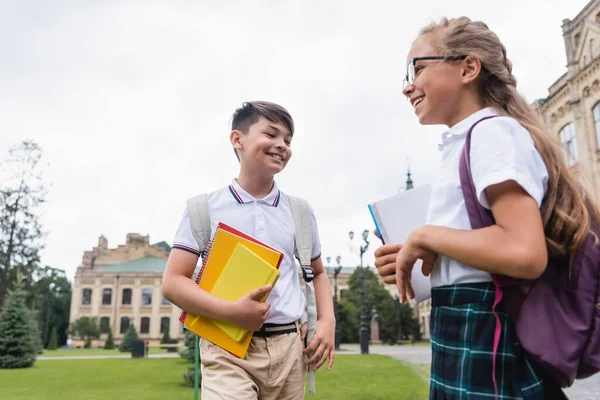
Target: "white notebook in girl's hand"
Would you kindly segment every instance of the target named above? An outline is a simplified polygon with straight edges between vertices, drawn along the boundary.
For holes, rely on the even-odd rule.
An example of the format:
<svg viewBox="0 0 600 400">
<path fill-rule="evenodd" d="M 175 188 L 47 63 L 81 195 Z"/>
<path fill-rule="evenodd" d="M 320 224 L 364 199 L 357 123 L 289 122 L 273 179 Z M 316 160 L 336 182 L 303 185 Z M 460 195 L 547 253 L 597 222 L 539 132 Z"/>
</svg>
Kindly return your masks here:
<svg viewBox="0 0 600 400">
<path fill-rule="evenodd" d="M 430 185 L 424 185 L 374 202 L 368 205 L 370 211 L 377 229 L 385 244 L 397 243 L 402 244 L 407 240 L 413 230 L 425 224 L 431 189 Z M 411 304 L 423 302 L 431 297 L 431 288 L 430 279 L 422 274 L 421 267 L 422 261 L 418 260 L 414 267 L 411 281 L 413 289 L 415 293 L 415 299 L 411 299 Z"/>
</svg>

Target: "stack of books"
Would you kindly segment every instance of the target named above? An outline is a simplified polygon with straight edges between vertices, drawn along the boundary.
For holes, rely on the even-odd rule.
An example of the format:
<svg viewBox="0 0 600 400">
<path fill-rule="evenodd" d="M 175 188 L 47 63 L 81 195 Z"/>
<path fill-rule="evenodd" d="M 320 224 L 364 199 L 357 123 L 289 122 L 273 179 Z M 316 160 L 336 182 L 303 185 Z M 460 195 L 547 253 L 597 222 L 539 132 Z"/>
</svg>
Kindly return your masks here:
<svg viewBox="0 0 600 400">
<path fill-rule="evenodd" d="M 231 301 L 235 301 L 252 291 L 269 284 L 273 286 L 279 278 L 280 273 L 278 269 L 283 258 L 283 253 L 223 223 L 219 223 L 212 241 L 208 249 L 196 281 L 200 287 L 215 296 Z M 216 320 L 184 312 L 179 319 L 188 330 L 241 358 L 244 358 L 251 340 L 253 332 L 249 332 L 229 322 Z M 261 301 L 266 301 L 267 293 Z"/>
</svg>

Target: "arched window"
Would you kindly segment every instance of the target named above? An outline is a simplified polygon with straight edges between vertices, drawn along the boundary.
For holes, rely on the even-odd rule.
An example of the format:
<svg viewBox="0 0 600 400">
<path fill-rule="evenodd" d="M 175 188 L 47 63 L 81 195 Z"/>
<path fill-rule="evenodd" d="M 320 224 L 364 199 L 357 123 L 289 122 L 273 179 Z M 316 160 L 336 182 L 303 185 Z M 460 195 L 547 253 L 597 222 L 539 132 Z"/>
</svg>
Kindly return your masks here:
<svg viewBox="0 0 600 400">
<path fill-rule="evenodd" d="M 168 331 L 170 326 L 170 318 L 168 317 L 163 317 L 161 318 L 160 333 L 162 334 L 166 331 Z"/>
<path fill-rule="evenodd" d="M 108 333 L 110 329 L 110 321 L 109 317 L 101 317 L 100 322 L 100 329 L 101 333 Z"/>
<path fill-rule="evenodd" d="M 150 325 L 150 318 L 148 317 L 143 317 L 142 316 L 141 321 L 140 333 L 145 334 L 149 333 Z"/>
<path fill-rule="evenodd" d="M 596 145 L 598 150 L 600 150 L 600 102 L 594 106 L 593 111 L 594 125 L 596 140 Z"/>
<path fill-rule="evenodd" d="M 122 305 L 131 305 L 132 290 L 129 288 L 124 288 L 122 292 Z"/>
<path fill-rule="evenodd" d="M 123 334 L 126 332 L 129 327 L 130 323 L 130 318 L 128 317 L 121 317 L 120 326 L 120 333 Z"/>
<path fill-rule="evenodd" d="M 559 136 L 562 144 L 566 162 L 568 166 L 572 166 L 578 162 L 577 146 L 575 130 L 575 125 L 572 121 L 562 128 L 559 132 Z"/>
</svg>

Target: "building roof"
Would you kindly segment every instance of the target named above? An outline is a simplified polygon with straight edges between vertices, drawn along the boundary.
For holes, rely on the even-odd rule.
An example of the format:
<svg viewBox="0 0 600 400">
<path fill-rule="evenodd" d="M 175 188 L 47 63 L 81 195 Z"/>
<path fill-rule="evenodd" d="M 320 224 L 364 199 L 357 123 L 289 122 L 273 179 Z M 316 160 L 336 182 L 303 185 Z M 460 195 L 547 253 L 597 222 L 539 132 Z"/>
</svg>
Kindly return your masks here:
<svg viewBox="0 0 600 400">
<path fill-rule="evenodd" d="M 168 252 L 172 251 L 171 250 L 171 247 L 167 242 L 163 241 L 156 243 L 151 246 L 155 247 L 159 247 L 164 249 Z"/>
<path fill-rule="evenodd" d="M 113 265 L 85 271 L 87 273 L 163 273 L 166 267 L 167 259 L 151 256 L 147 256 L 142 258 L 120 264 Z"/>
</svg>

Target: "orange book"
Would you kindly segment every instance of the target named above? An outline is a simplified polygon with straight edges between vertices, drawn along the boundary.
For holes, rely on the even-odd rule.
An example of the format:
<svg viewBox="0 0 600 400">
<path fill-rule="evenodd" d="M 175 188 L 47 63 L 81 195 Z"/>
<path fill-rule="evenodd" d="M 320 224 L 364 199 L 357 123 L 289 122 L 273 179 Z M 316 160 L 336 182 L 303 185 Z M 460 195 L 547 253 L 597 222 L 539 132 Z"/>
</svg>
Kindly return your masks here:
<svg viewBox="0 0 600 400">
<path fill-rule="evenodd" d="M 219 223 L 212 241 L 207 252 L 208 256 L 204 259 L 202 267 L 198 275 L 197 282 L 201 288 L 212 293 L 213 288 L 238 244 L 242 244 L 259 257 L 275 268 L 279 268 L 283 257 L 283 253 L 223 223 Z M 209 318 L 183 312 L 180 318 L 187 329 L 239 357 L 244 358 L 252 336 L 248 334 L 240 341 L 235 340 L 221 329 Z"/>
</svg>

